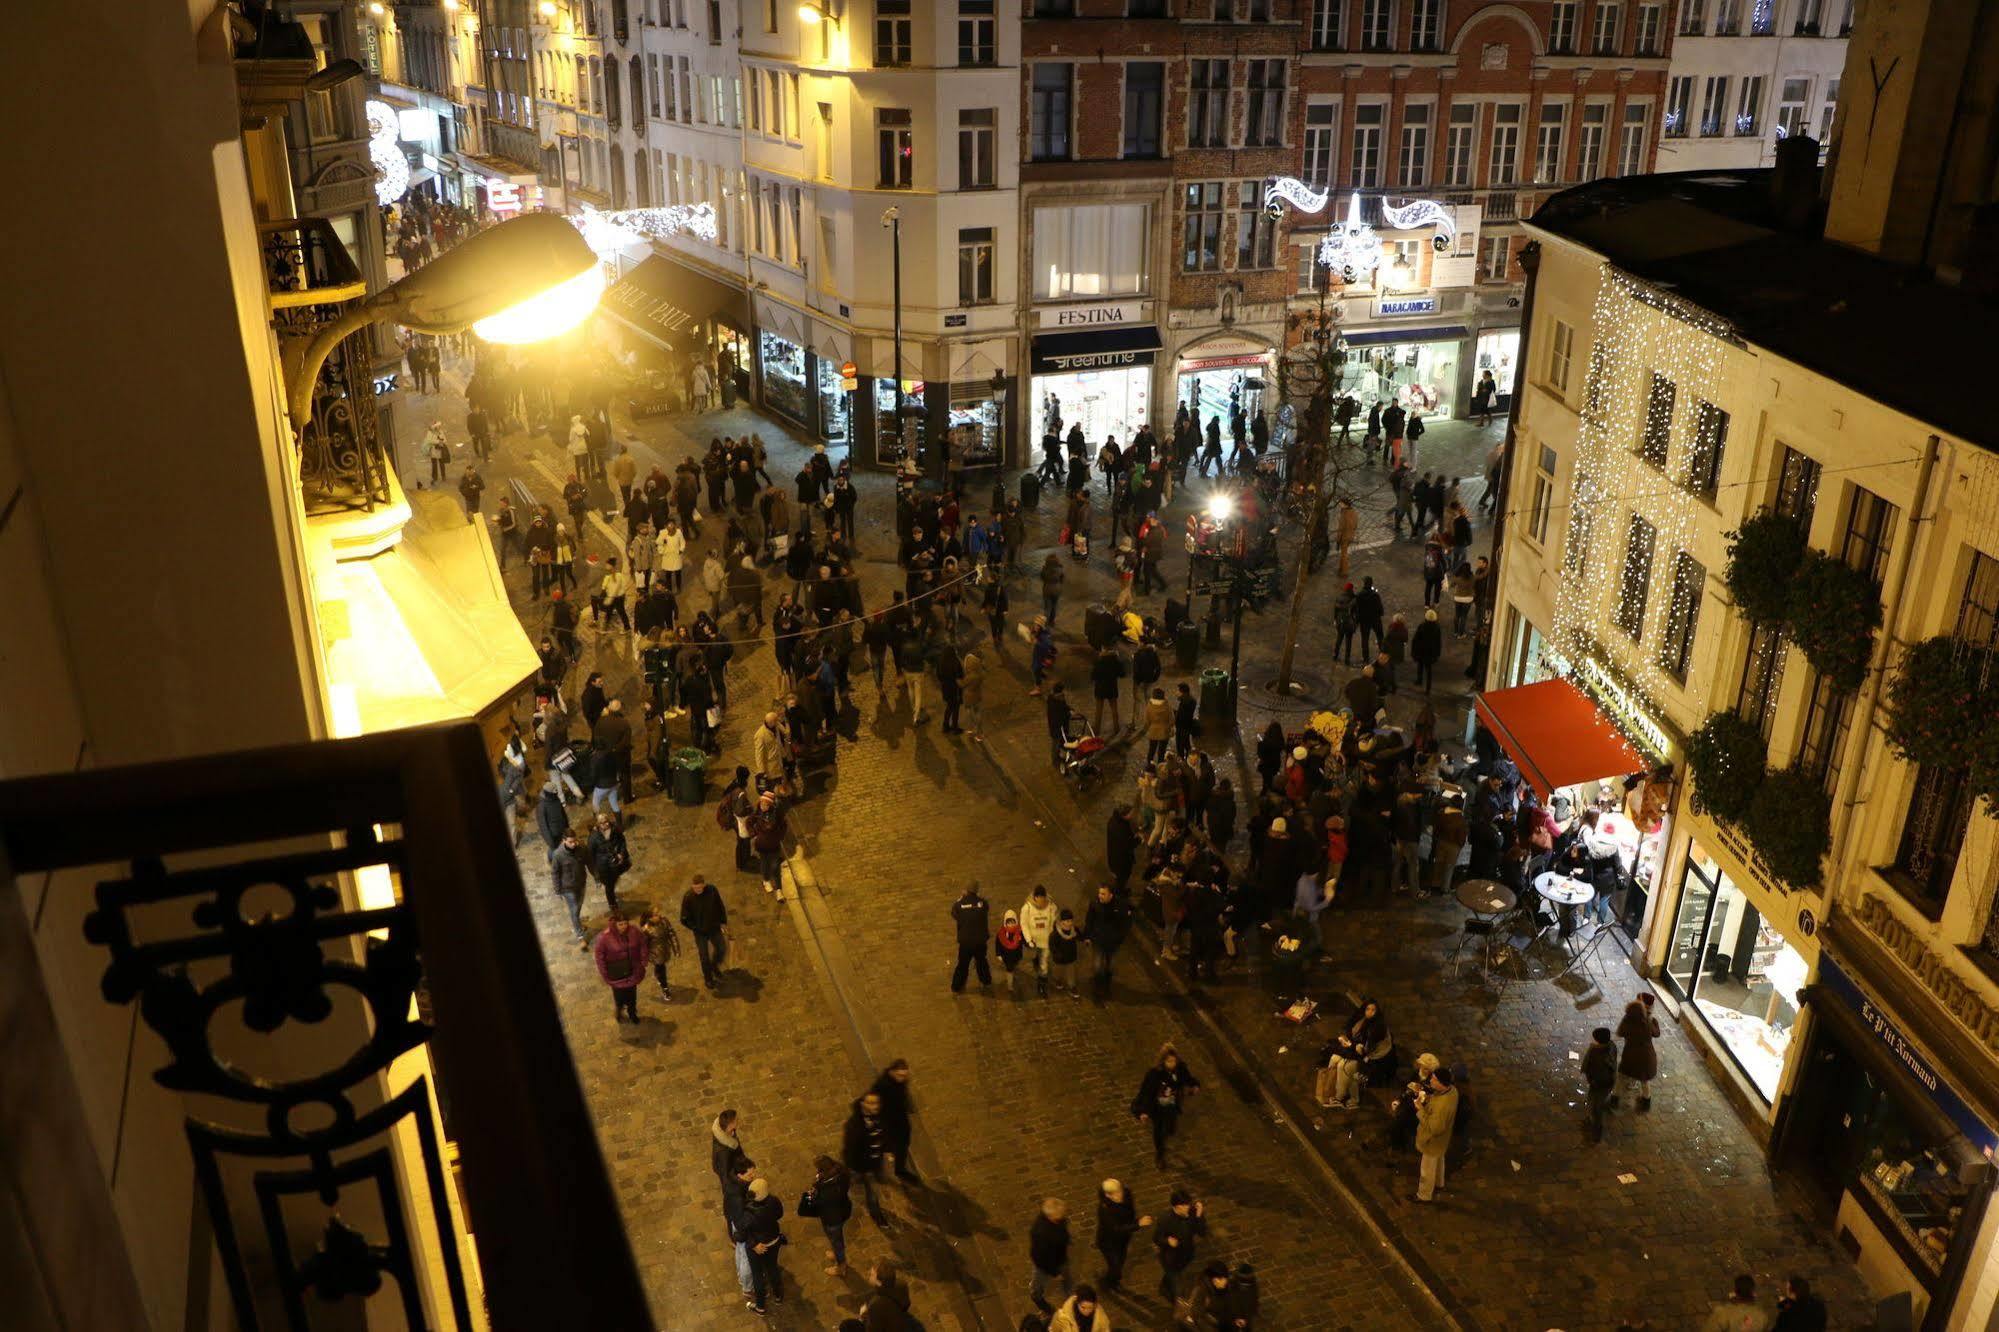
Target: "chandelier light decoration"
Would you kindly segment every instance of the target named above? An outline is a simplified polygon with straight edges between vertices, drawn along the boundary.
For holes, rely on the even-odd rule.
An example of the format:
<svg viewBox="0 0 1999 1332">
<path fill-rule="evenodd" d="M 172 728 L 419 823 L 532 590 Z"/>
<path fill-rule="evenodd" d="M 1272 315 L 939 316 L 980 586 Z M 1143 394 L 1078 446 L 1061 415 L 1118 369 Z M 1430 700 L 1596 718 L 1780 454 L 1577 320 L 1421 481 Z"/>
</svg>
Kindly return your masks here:
<svg viewBox="0 0 1999 1332">
<path fill-rule="evenodd" d="M 686 234 L 711 244 L 719 237 L 716 214 L 712 204 L 705 203 L 604 211 L 587 209 L 571 218 L 593 251 L 602 257 L 645 241 Z"/>
<path fill-rule="evenodd" d="M 1605 265 L 1601 268 L 1584 402 L 1576 438 L 1568 522 L 1547 664 L 1564 675 L 1587 674 L 1601 688 L 1607 677 L 1652 715 L 1660 714 L 1659 695 L 1667 686 L 1696 698 L 1705 696 L 1707 661 L 1693 652 L 1684 683 L 1661 664 L 1668 625 L 1696 635 L 1706 571 L 1693 564 L 1690 579 L 1676 577 L 1682 553 L 1694 558 L 1699 504 L 1690 485 L 1696 432 L 1706 403 L 1717 406 L 1727 349 L 1736 336 L 1725 322 Z M 1653 412 L 1666 413 L 1669 439 L 1663 466 L 1641 457 L 1640 442 Z"/>
<path fill-rule="evenodd" d="M 410 188 L 411 176 L 408 160 L 398 142 L 399 124 L 395 109 L 383 100 L 371 99 L 364 104 L 369 133 L 369 157 L 377 172 L 375 188 L 379 205 L 390 206 Z"/>
<path fill-rule="evenodd" d="M 1346 219 L 1335 223 L 1320 242 L 1316 256 L 1318 264 L 1339 275 L 1344 284 L 1354 285 L 1371 281 L 1382 261 L 1383 241 L 1378 232 L 1363 219 L 1361 197 L 1357 191 L 1351 194 Z M 1386 227 L 1395 230 L 1432 229 L 1432 246 L 1439 254 L 1448 250 L 1457 235 L 1453 211 L 1431 200 L 1418 200 L 1401 207 L 1392 206 L 1383 201 L 1381 211 Z M 1274 221 L 1281 216 L 1285 203 L 1301 213 L 1315 214 L 1323 211 L 1330 199 L 1330 191 L 1316 191 L 1293 177 L 1278 177 L 1268 185 L 1266 209 Z"/>
</svg>

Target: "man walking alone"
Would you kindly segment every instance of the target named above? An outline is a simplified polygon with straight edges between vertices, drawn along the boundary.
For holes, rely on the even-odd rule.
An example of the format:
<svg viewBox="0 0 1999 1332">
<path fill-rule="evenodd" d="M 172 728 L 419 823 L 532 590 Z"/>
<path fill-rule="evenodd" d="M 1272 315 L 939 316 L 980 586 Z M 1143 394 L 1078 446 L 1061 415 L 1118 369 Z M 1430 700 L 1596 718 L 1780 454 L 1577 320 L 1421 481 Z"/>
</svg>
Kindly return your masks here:
<svg viewBox="0 0 1999 1332">
<path fill-rule="evenodd" d="M 957 957 L 951 980 L 951 989 L 954 994 L 963 993 L 969 967 L 976 965 L 982 987 L 989 990 L 992 982 L 987 952 L 991 931 L 989 920 L 989 903 L 978 893 L 978 884 L 969 883 L 951 908 L 957 943 Z"/>
</svg>

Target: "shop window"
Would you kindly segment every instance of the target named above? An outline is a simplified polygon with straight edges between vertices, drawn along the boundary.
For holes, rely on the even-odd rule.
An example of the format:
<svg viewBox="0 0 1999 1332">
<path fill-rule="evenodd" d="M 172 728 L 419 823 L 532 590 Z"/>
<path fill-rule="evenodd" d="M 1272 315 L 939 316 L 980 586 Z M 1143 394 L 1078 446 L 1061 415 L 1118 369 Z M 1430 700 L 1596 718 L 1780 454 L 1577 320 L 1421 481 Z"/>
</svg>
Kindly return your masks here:
<svg viewBox="0 0 1999 1332">
<path fill-rule="evenodd" d="M 1427 179 L 1428 147 L 1432 106 L 1427 103 L 1413 103 L 1404 105 L 1400 145 L 1399 168 L 1399 182 L 1407 188 L 1421 187 Z"/>
<path fill-rule="evenodd" d="M 1489 159 L 1488 185 L 1497 188 L 1514 184 L 1518 178 L 1519 138 L 1523 109 L 1518 103 L 1501 103 L 1494 106 L 1491 148 Z"/>
<path fill-rule="evenodd" d="M 1122 150 L 1124 158 L 1158 158 L 1162 148 L 1161 129 L 1165 68 L 1163 62 L 1130 62 L 1125 65 Z"/>
<path fill-rule="evenodd" d="M 876 111 L 878 146 L 878 187 L 885 189 L 906 189 L 911 187 L 913 176 L 913 132 L 910 112 L 905 109 L 882 108 Z"/>
<path fill-rule="evenodd" d="M 1878 585 L 1882 581 L 1889 549 L 1893 539 L 1897 512 L 1896 506 L 1861 487 L 1854 485 L 1848 507 L 1847 519 L 1838 554 L 1840 559 Z"/>
<path fill-rule="evenodd" d="M 1455 187 L 1470 187 L 1472 183 L 1474 153 L 1477 134 L 1478 104 L 1469 102 L 1456 102 L 1451 106 L 1446 142 L 1445 176 L 1444 184 Z"/>
<path fill-rule="evenodd" d="M 1780 445 L 1782 452 L 1775 492 L 1771 507 L 1776 512 L 1792 518 L 1798 522 L 1802 530 L 1809 531 L 1814 513 L 1821 470 L 1820 464 L 1810 457 L 1787 445 Z"/>
<path fill-rule="evenodd" d="M 1686 484 L 1689 490 L 1711 501 L 1716 498 L 1730 418 L 1727 412 L 1703 400 L 1696 400 L 1694 426 L 1686 463 Z"/>
<path fill-rule="evenodd" d="M 1312 0 L 1309 38 L 1310 49 L 1317 51 L 1336 51 L 1344 49 L 1344 15 L 1348 0 Z"/>
<path fill-rule="evenodd" d="M 1186 185 L 1183 194 L 1183 272 L 1218 271 L 1221 266 L 1221 239 L 1225 185 L 1219 181 Z"/>
<path fill-rule="evenodd" d="M 1643 517 L 1633 514 L 1628 527 L 1621 587 L 1617 590 L 1613 618 L 1615 625 L 1635 642 L 1642 640 L 1656 543 L 1656 529 Z"/>
<path fill-rule="evenodd" d="M 1666 464 L 1670 445 L 1671 427 L 1676 397 L 1676 384 L 1655 371 L 1650 378 L 1645 419 L 1642 427 L 1638 450 L 1640 459 L 1662 470 Z"/>
<path fill-rule="evenodd" d="M 1224 147 L 1229 99 L 1229 62 L 1225 59 L 1198 59 L 1190 62 L 1189 80 L 1188 147 Z"/>
<path fill-rule="evenodd" d="M 1030 113 L 1030 158 L 1035 161 L 1062 160 L 1070 157 L 1070 122 L 1074 68 L 1066 62 L 1042 62 L 1033 67 Z"/>
<path fill-rule="evenodd" d="M 1244 123 L 1244 143 L 1248 146 L 1280 146 L 1283 142 L 1284 111 L 1286 90 L 1286 60 L 1273 58 L 1247 61 L 1246 74 L 1247 90 Z"/>
<path fill-rule="evenodd" d="M 1643 174 L 1646 168 L 1649 109 L 1644 103 L 1627 103 L 1622 118 L 1617 171 L 1620 176 L 1633 176 Z"/>
<path fill-rule="evenodd" d="M 874 64 L 878 67 L 907 66 L 912 60 L 911 0 L 875 0 Z"/>
<path fill-rule="evenodd" d="M 1775 1098 L 1798 1011 L 1798 995 L 1808 973 L 1804 960 L 1697 842 L 1691 846 L 1666 961 L 1667 985 L 1694 1009 L 1766 1102 Z"/>
<path fill-rule="evenodd" d="M 988 108 L 959 110 L 959 186 L 961 190 L 994 188 L 995 182 L 996 132 L 997 110 Z"/>
<path fill-rule="evenodd" d="M 1304 182 L 1318 191 L 1329 190 L 1333 179 L 1334 151 L 1338 103 L 1329 101 L 1311 103 L 1307 109 L 1302 167 Z"/>
<path fill-rule="evenodd" d="M 1577 29 L 1578 0 L 1554 0 L 1551 9 L 1549 33 L 1549 55 L 1574 55 Z"/>
<path fill-rule="evenodd" d="M 1688 676 L 1701 606 L 1706 574 L 1705 569 L 1687 552 L 1681 551 L 1675 557 L 1674 572 L 1658 664 L 1672 678 L 1684 684 Z"/>
<path fill-rule="evenodd" d="M 963 66 L 990 66 L 996 63 L 995 0 L 958 0 L 958 65 Z"/>
<path fill-rule="evenodd" d="M 959 304 L 964 305 L 985 304 L 993 302 L 994 229 L 988 228 L 960 229 L 958 243 Z"/>
<path fill-rule="evenodd" d="M 1038 300 L 1142 294 L 1147 288 L 1149 265 L 1150 208 L 1144 204 L 1098 204 L 1069 207 L 1037 207 L 1032 215 L 1034 294 Z"/>
<path fill-rule="evenodd" d="M 1618 53 L 1621 26 L 1622 8 L 1620 4 L 1598 0 L 1594 10 L 1593 52 L 1599 55 L 1614 55 Z"/>
<path fill-rule="evenodd" d="M 1766 742 L 1771 738 L 1777 699 L 1781 686 L 1786 655 L 1782 630 L 1780 626 L 1752 625 L 1735 710 L 1746 720 L 1757 726 Z"/>
<path fill-rule="evenodd" d="M 1354 115 L 1350 177 L 1354 188 L 1371 189 L 1380 186 L 1381 139 L 1386 116 L 1386 106 L 1376 103 L 1356 105 Z"/>
<path fill-rule="evenodd" d="M 1552 514 L 1555 477 L 1558 465 L 1558 456 L 1555 450 L 1542 444 L 1539 448 L 1529 512 L 1528 535 L 1536 544 L 1545 546 L 1547 532 Z"/>
<path fill-rule="evenodd" d="M 765 406 L 794 422 L 805 422 L 807 412 L 806 366 L 804 349 L 771 331 L 761 330 L 758 345 L 762 370 L 762 381 Z"/>
<path fill-rule="evenodd" d="M 1244 181 L 1237 183 L 1237 250 L 1235 267 L 1239 270 L 1270 268 L 1275 265 L 1275 245 L 1276 221 L 1265 208 L 1264 183 L 1259 181 Z"/>
<path fill-rule="evenodd" d="M 1361 0 L 1361 18 L 1360 35 L 1362 49 L 1368 51 L 1386 51 L 1392 48 L 1393 14 L 1393 0 Z"/>
<path fill-rule="evenodd" d="M 1567 107 L 1563 102 L 1548 100 L 1543 102 L 1537 129 L 1534 177 L 1536 183 L 1549 184 L 1560 180 L 1562 176 Z"/>
</svg>

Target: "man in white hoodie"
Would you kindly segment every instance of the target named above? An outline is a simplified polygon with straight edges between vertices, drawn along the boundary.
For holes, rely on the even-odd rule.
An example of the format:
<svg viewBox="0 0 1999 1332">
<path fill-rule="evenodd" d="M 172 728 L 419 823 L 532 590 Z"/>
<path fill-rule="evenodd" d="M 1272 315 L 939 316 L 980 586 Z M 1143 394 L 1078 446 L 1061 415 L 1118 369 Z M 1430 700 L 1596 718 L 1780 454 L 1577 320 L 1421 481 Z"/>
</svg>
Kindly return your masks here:
<svg viewBox="0 0 1999 1332">
<path fill-rule="evenodd" d="M 1057 919 L 1057 909 L 1043 885 L 1037 884 L 1019 912 L 1019 920 L 1028 959 L 1035 973 L 1038 995 L 1047 997 L 1050 966 L 1048 943 Z"/>
</svg>

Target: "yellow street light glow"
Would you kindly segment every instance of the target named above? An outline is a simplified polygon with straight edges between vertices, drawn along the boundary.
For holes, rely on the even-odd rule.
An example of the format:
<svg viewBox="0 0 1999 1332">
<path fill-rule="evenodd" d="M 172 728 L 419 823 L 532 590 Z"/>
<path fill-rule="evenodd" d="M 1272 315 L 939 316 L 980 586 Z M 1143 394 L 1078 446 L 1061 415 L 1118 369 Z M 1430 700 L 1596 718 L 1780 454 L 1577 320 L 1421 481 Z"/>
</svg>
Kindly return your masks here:
<svg viewBox="0 0 1999 1332">
<path fill-rule="evenodd" d="M 823 19 L 824 15 L 819 9 L 811 5 L 801 4 L 798 8 L 798 18 L 803 22 L 809 25 L 815 25 Z"/>
<path fill-rule="evenodd" d="M 442 0 L 442 7 L 448 11 L 455 11 L 459 6 L 459 0 Z"/>
<path fill-rule="evenodd" d="M 1226 521 L 1232 516 L 1234 504 L 1230 496 L 1223 494 L 1217 494 L 1210 497 L 1207 504 L 1207 510 L 1210 518 L 1219 523 Z"/>
<path fill-rule="evenodd" d="M 490 342 L 505 344 L 531 343 L 558 336 L 576 327 L 595 309 L 605 289 L 606 282 L 603 269 L 595 263 L 572 278 L 493 315 L 475 322 L 473 329 L 478 336 Z"/>
<path fill-rule="evenodd" d="M 381 16 L 384 11 L 383 5 L 377 1 L 377 2 L 370 3 L 368 7 L 370 14 L 377 16 Z"/>
<path fill-rule="evenodd" d="M 557 13 L 557 6 L 550 0 L 542 0 L 538 7 L 540 14 L 546 18 L 553 18 Z"/>
</svg>

